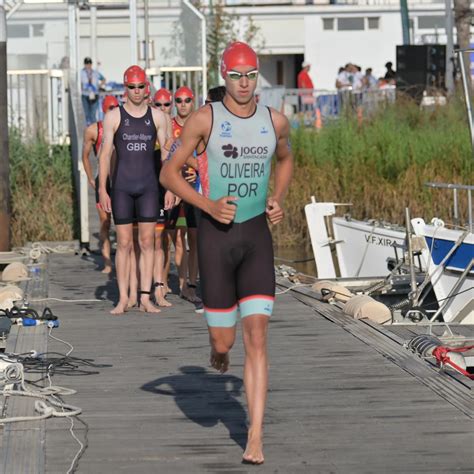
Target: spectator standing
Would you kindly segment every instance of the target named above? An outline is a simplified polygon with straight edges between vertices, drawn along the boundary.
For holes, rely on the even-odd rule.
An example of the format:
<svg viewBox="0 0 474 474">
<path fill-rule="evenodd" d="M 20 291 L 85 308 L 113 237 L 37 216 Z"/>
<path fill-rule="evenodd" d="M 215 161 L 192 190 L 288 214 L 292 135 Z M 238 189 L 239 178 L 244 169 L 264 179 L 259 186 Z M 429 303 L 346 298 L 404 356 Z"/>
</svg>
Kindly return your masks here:
<svg viewBox="0 0 474 474">
<path fill-rule="evenodd" d="M 99 89 L 101 80 L 98 72 L 92 68 L 92 60 L 89 56 L 84 59 L 84 67 L 81 71 L 81 95 L 87 126 L 97 121 L 97 116 L 99 101 Z"/>
<path fill-rule="evenodd" d="M 353 74 L 353 64 L 349 63 L 345 65 L 342 71 L 339 72 L 336 79 L 336 87 L 338 90 L 338 112 L 342 111 L 350 102 L 350 93 L 354 79 Z"/>
<path fill-rule="evenodd" d="M 393 66 L 392 62 L 387 62 L 385 65 L 386 70 L 387 70 L 385 75 L 384 78 L 386 80 L 391 84 L 395 84 L 396 80 L 396 71 L 391 67 Z"/>
<path fill-rule="evenodd" d="M 365 74 L 363 78 L 363 82 L 364 90 L 372 90 L 377 88 L 378 81 L 372 73 L 372 68 L 367 68 L 365 72 Z"/>
<path fill-rule="evenodd" d="M 313 81 L 312 80 L 309 74 L 309 73 L 311 66 L 306 60 L 302 64 L 302 68 L 297 77 L 297 87 L 300 89 L 314 89 Z"/>
<path fill-rule="evenodd" d="M 297 77 L 297 89 L 314 89 L 314 85 L 309 73 L 311 66 L 306 60 L 302 64 L 302 68 Z M 303 112 L 312 111 L 314 103 L 313 93 L 307 93 L 305 94 L 300 94 L 300 108 Z"/>
</svg>

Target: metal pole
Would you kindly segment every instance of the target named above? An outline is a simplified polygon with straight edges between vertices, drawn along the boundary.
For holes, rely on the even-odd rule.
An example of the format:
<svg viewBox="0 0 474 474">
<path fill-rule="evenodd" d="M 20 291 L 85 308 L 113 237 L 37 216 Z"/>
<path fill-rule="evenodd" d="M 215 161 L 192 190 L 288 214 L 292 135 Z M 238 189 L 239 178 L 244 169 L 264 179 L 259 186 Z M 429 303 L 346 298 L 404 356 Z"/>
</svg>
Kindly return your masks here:
<svg viewBox="0 0 474 474">
<path fill-rule="evenodd" d="M 446 67 L 445 84 L 449 95 L 452 95 L 454 92 L 454 79 L 453 75 L 454 71 L 454 52 L 453 29 L 453 19 L 452 0 L 445 0 L 445 10 L 446 20 L 445 25 L 447 38 L 446 53 Z"/>
<path fill-rule="evenodd" d="M 457 189 L 453 189 L 453 210 L 454 214 L 453 219 L 455 225 L 457 226 L 459 223 L 458 201 Z"/>
<path fill-rule="evenodd" d="M 202 29 L 201 33 L 202 39 L 201 38 L 202 46 L 202 65 L 203 69 L 202 74 L 202 103 L 206 103 L 205 102 L 207 95 L 207 36 L 207 29 L 205 17 L 202 14 Z"/>
<path fill-rule="evenodd" d="M 144 47 L 145 69 L 148 69 L 150 66 L 149 41 L 150 43 L 149 36 L 149 9 L 148 0 L 144 0 L 144 30 L 145 42 Z"/>
<path fill-rule="evenodd" d="M 138 39 L 137 30 L 137 4 L 136 0 L 132 0 L 129 2 L 130 22 L 130 54 L 131 52 L 130 58 L 131 64 L 134 65 L 138 63 L 137 52 Z"/>
<path fill-rule="evenodd" d="M 474 230 L 473 223 L 473 211 L 472 194 L 471 190 L 468 190 L 468 217 L 469 227 L 471 234 Z"/>
<path fill-rule="evenodd" d="M 91 5 L 90 10 L 90 17 L 91 39 L 91 55 L 93 62 L 94 60 L 97 66 L 98 59 L 97 54 L 97 7 Z"/>
<path fill-rule="evenodd" d="M 406 217 L 406 232 L 407 238 L 408 254 L 410 274 L 411 290 L 409 298 L 415 306 L 417 304 L 418 296 L 416 279 L 413 258 L 412 244 L 411 237 L 411 230 L 410 232 L 411 223 L 409 210 L 407 207 L 405 211 Z"/>
<path fill-rule="evenodd" d="M 403 43 L 405 45 L 409 45 L 410 43 L 409 19 L 409 16 L 407 0 L 400 0 L 400 8 L 402 25 Z"/>
<path fill-rule="evenodd" d="M 207 39 L 206 24 L 206 20 L 203 14 L 192 5 L 188 0 L 184 0 L 184 2 L 193 13 L 200 19 L 201 23 L 201 51 L 202 59 L 201 57 L 202 73 L 202 100 L 204 104 L 204 102 L 207 95 Z M 211 19 L 213 14 L 213 5 L 212 0 L 209 3 Z"/>
<path fill-rule="evenodd" d="M 473 122 L 472 109 L 471 104 L 469 86 L 470 82 L 466 75 L 465 65 L 464 60 L 464 51 L 460 50 L 458 52 L 463 84 L 463 87 L 466 105 L 468 118 L 469 126 L 471 137 L 471 144 L 473 156 L 474 159 L 474 135 Z"/>
<path fill-rule="evenodd" d="M 10 251 L 10 195 L 9 172 L 9 145 L 8 126 L 5 126 L 8 122 L 7 76 L 7 44 L 6 23 L 4 2 L 0 0 L 0 122 L 5 125 L 1 127 L 0 136 L 0 251 Z"/>
<path fill-rule="evenodd" d="M 77 40 L 77 12 L 75 4 L 68 4 L 68 15 L 69 37 L 69 56 L 70 68 L 73 73 L 76 80 L 79 78 L 78 85 L 79 89 L 81 84 L 80 79 L 80 74 L 78 53 Z"/>
</svg>

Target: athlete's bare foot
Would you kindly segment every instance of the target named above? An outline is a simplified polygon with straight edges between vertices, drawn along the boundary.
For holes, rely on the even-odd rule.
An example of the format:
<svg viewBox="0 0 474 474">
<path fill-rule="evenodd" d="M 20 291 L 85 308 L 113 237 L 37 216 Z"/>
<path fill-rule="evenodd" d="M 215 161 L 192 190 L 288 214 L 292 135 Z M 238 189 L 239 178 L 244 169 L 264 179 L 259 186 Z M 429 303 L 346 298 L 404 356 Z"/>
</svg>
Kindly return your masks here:
<svg viewBox="0 0 474 474">
<path fill-rule="evenodd" d="M 186 286 L 181 291 L 181 295 L 180 293 L 181 298 L 192 303 L 201 303 L 201 300 L 196 295 L 193 288 L 190 288 Z"/>
<path fill-rule="evenodd" d="M 128 300 L 124 300 L 126 301 L 119 301 L 119 302 L 114 309 L 110 311 L 110 314 L 116 315 L 120 315 L 124 313 L 128 310 Z"/>
<path fill-rule="evenodd" d="M 221 373 L 225 373 L 228 369 L 230 360 L 229 358 L 229 354 L 228 353 L 224 354 L 220 354 L 218 353 L 213 349 L 211 349 L 210 360 L 210 362 L 211 366 Z"/>
<path fill-rule="evenodd" d="M 263 464 L 264 462 L 262 435 L 254 435 L 249 429 L 248 439 L 245 451 L 243 455 L 243 463 L 259 464 Z"/>
<path fill-rule="evenodd" d="M 141 312 L 154 313 L 159 313 L 161 310 L 155 306 L 153 304 L 149 299 L 142 299 L 139 304 L 139 308 Z"/>
<path fill-rule="evenodd" d="M 129 299 L 127 306 L 127 309 L 131 309 L 137 306 L 137 299 L 135 298 L 133 299 Z"/>
<path fill-rule="evenodd" d="M 154 286 L 155 290 L 154 292 L 155 302 L 158 306 L 167 307 L 173 306 L 172 305 L 172 304 L 166 300 L 165 295 L 166 297 L 166 292 L 164 283 L 160 282 L 155 282 L 153 286 Z"/>
<path fill-rule="evenodd" d="M 171 307 L 172 305 L 173 304 L 168 301 L 167 301 L 164 295 L 166 294 L 164 288 L 165 287 L 157 287 L 154 294 L 156 303 L 158 306 L 165 307 Z"/>
<path fill-rule="evenodd" d="M 188 299 L 193 303 L 200 303 L 202 302 L 200 298 L 196 295 L 196 289 L 195 291 L 196 286 L 194 285 L 188 285 Z"/>
<path fill-rule="evenodd" d="M 104 264 L 104 268 L 101 272 L 101 273 L 106 274 L 110 274 L 112 271 L 112 264 L 110 259 L 105 259 Z"/>
</svg>

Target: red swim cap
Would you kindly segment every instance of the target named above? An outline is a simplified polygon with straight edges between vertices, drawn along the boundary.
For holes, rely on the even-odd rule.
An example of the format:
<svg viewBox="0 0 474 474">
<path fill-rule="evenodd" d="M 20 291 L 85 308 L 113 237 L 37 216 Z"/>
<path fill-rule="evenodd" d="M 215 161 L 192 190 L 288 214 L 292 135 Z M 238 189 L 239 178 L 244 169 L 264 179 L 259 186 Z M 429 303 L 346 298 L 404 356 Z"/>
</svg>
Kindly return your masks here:
<svg viewBox="0 0 474 474">
<path fill-rule="evenodd" d="M 134 66 L 131 66 L 125 71 L 124 76 L 124 81 L 123 79 L 124 84 L 139 83 L 146 83 L 147 81 L 146 74 L 144 70 L 140 67 L 136 65 L 132 65 Z"/>
<path fill-rule="evenodd" d="M 172 103 L 172 95 L 170 91 L 168 89 L 164 88 L 160 88 L 155 94 L 153 100 L 153 102 L 161 102 L 159 101 L 168 102 Z"/>
<path fill-rule="evenodd" d="M 102 104 L 102 109 L 104 114 L 108 112 L 111 107 L 117 107 L 119 106 L 119 102 L 115 96 L 111 95 L 108 95 L 104 97 Z"/>
<path fill-rule="evenodd" d="M 223 53 L 221 61 L 221 74 L 224 79 L 228 72 L 237 66 L 248 66 L 258 70 L 259 64 L 257 53 L 247 44 L 242 42 L 234 42 L 229 44 Z"/>
<path fill-rule="evenodd" d="M 194 96 L 193 91 L 189 88 L 185 86 L 181 86 L 183 87 L 178 88 L 175 93 L 175 98 L 178 97 L 183 96 L 187 97 L 194 98 Z"/>
</svg>

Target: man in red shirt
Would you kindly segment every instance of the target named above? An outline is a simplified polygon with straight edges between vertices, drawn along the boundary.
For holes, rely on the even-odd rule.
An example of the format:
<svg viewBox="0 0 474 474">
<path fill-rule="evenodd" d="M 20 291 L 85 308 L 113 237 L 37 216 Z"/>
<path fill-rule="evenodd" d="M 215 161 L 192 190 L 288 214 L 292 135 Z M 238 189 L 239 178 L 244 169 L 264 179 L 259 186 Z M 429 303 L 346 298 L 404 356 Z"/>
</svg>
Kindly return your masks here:
<svg viewBox="0 0 474 474">
<path fill-rule="evenodd" d="M 310 64 L 305 61 L 302 64 L 302 69 L 299 73 L 297 77 L 297 85 L 298 89 L 315 89 L 311 78 L 309 74 L 310 68 Z M 300 110 L 304 112 L 311 111 L 313 108 L 314 103 L 314 99 L 312 94 L 307 93 L 300 95 Z"/>
<path fill-rule="evenodd" d="M 312 80 L 309 74 L 310 69 L 311 65 L 307 62 L 305 60 L 302 64 L 302 69 L 299 73 L 297 77 L 297 87 L 300 89 L 313 89 L 314 87 Z"/>
</svg>

